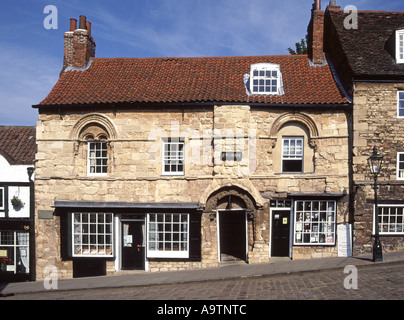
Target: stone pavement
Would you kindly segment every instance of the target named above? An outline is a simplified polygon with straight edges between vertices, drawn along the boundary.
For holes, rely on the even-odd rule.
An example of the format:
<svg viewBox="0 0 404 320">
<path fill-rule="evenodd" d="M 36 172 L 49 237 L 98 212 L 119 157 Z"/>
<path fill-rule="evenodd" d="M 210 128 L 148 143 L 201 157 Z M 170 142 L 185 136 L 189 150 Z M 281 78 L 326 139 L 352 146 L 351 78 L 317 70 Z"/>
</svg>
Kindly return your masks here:
<svg viewBox="0 0 404 320">
<path fill-rule="evenodd" d="M 384 264 L 388 264 L 404 262 L 404 251 L 396 251 L 398 252 L 384 253 L 384 261 L 375 263 L 371 260 L 371 255 L 367 255 L 344 258 L 339 257 L 333 258 L 321 258 L 305 260 L 271 259 L 271 262 L 259 264 L 229 264 L 214 268 L 165 272 L 132 272 L 119 275 L 57 280 L 57 290 L 62 291 L 67 291 L 89 289 L 118 288 L 170 284 L 187 283 L 245 278 L 255 278 L 276 275 L 328 270 L 341 270 L 348 265 L 353 265 L 357 267 Z M 0 284 L 0 297 L 15 294 L 42 292 L 49 291 L 45 288 L 43 280 L 34 282 Z"/>
</svg>

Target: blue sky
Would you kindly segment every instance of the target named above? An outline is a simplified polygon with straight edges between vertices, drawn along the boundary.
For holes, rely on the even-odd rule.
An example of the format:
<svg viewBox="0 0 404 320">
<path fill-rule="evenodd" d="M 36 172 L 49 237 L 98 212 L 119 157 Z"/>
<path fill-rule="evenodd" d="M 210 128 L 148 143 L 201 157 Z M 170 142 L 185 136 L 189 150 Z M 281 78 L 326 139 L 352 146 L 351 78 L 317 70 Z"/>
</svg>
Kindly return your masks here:
<svg viewBox="0 0 404 320">
<path fill-rule="evenodd" d="M 0 30 L 0 125 L 35 125 L 38 117 L 37 110 L 30 107 L 44 99 L 56 82 L 63 63 L 63 33 L 69 29 L 69 19 L 85 15 L 92 24 L 92 34 L 96 42 L 96 57 L 160 57 L 164 56 L 181 57 L 214 56 L 267 55 L 288 54 L 287 48 L 305 36 L 313 0 L 121 0 L 117 1 L 91 0 L 2 0 L 0 15 L 2 26 Z M 337 0 L 337 4 L 343 8 L 348 5 L 354 5 L 360 10 L 404 11 L 403 0 L 353 0 L 349 1 Z M 43 11 L 47 5 L 54 5 L 57 9 L 57 29 L 47 30 L 44 26 L 44 19 L 49 15 Z M 322 0 L 323 10 L 330 1 Z"/>
</svg>

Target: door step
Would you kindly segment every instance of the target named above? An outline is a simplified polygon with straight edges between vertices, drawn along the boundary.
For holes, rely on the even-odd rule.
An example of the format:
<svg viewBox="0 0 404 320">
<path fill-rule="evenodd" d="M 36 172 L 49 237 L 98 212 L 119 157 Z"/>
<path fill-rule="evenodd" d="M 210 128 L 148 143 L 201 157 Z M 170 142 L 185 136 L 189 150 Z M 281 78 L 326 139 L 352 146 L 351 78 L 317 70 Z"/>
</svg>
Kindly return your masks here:
<svg viewBox="0 0 404 320">
<path fill-rule="evenodd" d="M 245 264 L 247 263 L 243 260 L 239 258 L 235 257 L 231 255 L 225 254 L 221 254 L 221 258 L 220 265 L 238 264 Z"/>
</svg>

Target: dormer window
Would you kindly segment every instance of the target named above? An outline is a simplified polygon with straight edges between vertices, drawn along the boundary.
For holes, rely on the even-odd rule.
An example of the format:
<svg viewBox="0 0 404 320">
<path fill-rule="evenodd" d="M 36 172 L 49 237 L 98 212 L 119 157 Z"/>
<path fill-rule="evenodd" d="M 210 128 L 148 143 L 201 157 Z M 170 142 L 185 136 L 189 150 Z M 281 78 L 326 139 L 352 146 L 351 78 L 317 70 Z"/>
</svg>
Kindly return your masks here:
<svg viewBox="0 0 404 320">
<path fill-rule="evenodd" d="M 396 33 L 396 62 L 399 63 L 404 63 L 404 29 L 400 30 L 397 30 Z"/>
<path fill-rule="evenodd" d="M 254 95 L 276 95 L 283 94 L 283 89 L 282 78 L 280 70 L 280 66 L 276 64 L 266 63 L 260 63 L 251 65 L 249 84 L 250 93 Z"/>
</svg>

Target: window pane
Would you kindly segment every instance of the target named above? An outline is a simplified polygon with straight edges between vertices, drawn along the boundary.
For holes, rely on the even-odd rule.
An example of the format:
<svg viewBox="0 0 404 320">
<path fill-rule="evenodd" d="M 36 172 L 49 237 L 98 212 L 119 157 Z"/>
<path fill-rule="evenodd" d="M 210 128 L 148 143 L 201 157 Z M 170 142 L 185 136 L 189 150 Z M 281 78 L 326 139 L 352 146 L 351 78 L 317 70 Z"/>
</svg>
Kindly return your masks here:
<svg viewBox="0 0 404 320">
<path fill-rule="evenodd" d="M 149 215 L 149 220 L 148 237 L 149 245 L 148 256 L 153 257 L 187 257 L 188 253 L 186 244 L 188 237 L 188 214 L 177 214 L 173 213 L 171 214 L 155 214 Z M 159 231 L 158 236 L 158 244 L 156 245 L 154 241 L 150 241 L 155 239 L 155 232 L 152 232 L 154 223 L 150 219 L 161 221 L 158 226 Z"/>
<path fill-rule="evenodd" d="M 113 236 L 112 219 L 112 213 L 72 213 L 74 223 L 72 240 L 73 238 L 73 256 L 110 256 L 113 254 L 112 247 Z"/>
<path fill-rule="evenodd" d="M 283 160 L 283 172 L 302 172 L 302 160 Z"/>
<path fill-rule="evenodd" d="M 335 244 L 335 229 L 336 209 L 336 205 L 335 201 L 295 201 L 295 213 L 294 240 L 295 244 L 308 244 L 331 245 Z M 325 212 L 321 210 L 325 208 Z"/>
</svg>

